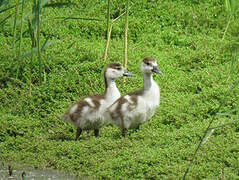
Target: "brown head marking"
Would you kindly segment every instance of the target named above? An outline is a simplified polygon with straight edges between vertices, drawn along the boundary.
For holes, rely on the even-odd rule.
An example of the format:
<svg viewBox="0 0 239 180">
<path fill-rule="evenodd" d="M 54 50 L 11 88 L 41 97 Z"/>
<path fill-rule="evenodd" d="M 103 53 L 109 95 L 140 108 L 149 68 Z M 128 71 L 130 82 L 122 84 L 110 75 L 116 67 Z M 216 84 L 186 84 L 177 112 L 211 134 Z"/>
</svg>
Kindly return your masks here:
<svg viewBox="0 0 239 180">
<path fill-rule="evenodd" d="M 152 62 L 156 62 L 156 60 L 152 57 L 145 57 L 143 60 L 144 63 L 146 64 Z"/>
<path fill-rule="evenodd" d="M 108 86 L 106 78 L 106 72 L 107 68 L 110 68 L 118 70 L 121 68 L 121 65 L 117 63 L 111 62 L 113 63 L 109 63 L 104 69 L 104 77 L 105 87 L 109 87 Z M 106 89 L 105 90 L 106 92 Z"/>
</svg>

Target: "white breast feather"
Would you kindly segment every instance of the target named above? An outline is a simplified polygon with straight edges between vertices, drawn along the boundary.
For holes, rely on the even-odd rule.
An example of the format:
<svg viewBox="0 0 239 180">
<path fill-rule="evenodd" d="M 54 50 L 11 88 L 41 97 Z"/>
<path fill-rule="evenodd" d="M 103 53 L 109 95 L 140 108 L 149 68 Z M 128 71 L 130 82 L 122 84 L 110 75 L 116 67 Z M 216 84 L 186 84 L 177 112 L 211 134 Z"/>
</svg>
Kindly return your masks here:
<svg viewBox="0 0 239 180">
<path fill-rule="evenodd" d="M 133 103 L 129 95 L 124 96 L 124 97 L 127 101 L 126 103 L 122 104 L 121 109 L 121 110 L 123 117 L 124 127 L 128 129 L 129 128 L 136 128 L 141 124 L 150 119 L 154 114 L 156 109 L 159 104 L 159 102 L 160 94 L 158 85 L 155 82 L 148 91 L 147 90 L 143 96 L 138 96 L 137 99 L 137 105 L 136 107 L 132 109 L 128 108 L 129 105 Z M 117 119 L 113 120 L 116 125 L 122 127 L 121 121 L 119 118 L 115 118 Z M 114 107 L 110 110 L 115 109 Z"/>
</svg>

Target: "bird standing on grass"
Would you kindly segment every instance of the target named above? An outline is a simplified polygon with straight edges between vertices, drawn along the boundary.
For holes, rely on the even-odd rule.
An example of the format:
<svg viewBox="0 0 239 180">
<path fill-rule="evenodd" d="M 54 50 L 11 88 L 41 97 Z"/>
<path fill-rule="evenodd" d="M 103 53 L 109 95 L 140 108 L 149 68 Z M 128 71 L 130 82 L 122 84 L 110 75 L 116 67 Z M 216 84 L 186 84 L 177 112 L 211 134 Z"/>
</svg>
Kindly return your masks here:
<svg viewBox="0 0 239 180">
<path fill-rule="evenodd" d="M 141 66 L 141 70 L 143 74 L 144 82 L 143 88 L 139 90 L 125 94 L 112 104 L 107 110 L 105 114 L 113 123 L 122 129 L 122 135 L 125 136 L 127 129 L 134 128 L 139 128 L 140 125 L 151 118 L 153 116 L 156 109 L 159 105 L 160 99 L 160 88 L 154 80 L 152 75 L 153 73 L 162 74 L 158 67 L 157 62 L 153 57 L 147 57 L 142 60 Z"/>
<path fill-rule="evenodd" d="M 104 124 L 106 120 L 104 116 L 104 113 L 107 107 L 108 107 L 115 101 L 120 97 L 120 93 L 116 85 L 115 80 L 120 77 L 125 76 L 131 76 L 132 74 L 121 66 L 120 64 L 115 63 L 111 63 L 106 66 L 104 72 L 105 90 L 103 94 L 97 95 L 93 95 L 83 98 L 69 108 L 66 113 L 61 116 L 62 119 L 68 121 L 72 123 L 76 126 L 77 129 L 76 134 L 76 140 L 78 139 L 82 132 L 82 130 L 94 130 L 94 135 L 97 137 L 99 134 L 99 130 Z"/>
</svg>

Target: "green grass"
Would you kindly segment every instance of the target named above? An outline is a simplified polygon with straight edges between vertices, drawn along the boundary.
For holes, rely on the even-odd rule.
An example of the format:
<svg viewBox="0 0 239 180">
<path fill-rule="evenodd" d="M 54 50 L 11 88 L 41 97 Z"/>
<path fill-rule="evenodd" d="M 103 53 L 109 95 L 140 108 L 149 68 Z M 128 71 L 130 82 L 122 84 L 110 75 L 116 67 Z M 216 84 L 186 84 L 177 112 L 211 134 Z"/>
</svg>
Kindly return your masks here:
<svg viewBox="0 0 239 180">
<path fill-rule="evenodd" d="M 129 1 L 128 32 L 128 69 L 136 75 L 131 78 L 117 80 L 117 84 L 122 94 L 140 88 L 142 84 L 142 78 L 139 67 L 141 59 L 147 56 L 154 56 L 157 60 L 163 75 L 154 77 L 161 89 L 161 101 L 160 106 L 151 120 L 141 126 L 139 131 L 130 130 L 128 137 L 122 139 L 120 129 L 109 124 L 101 129 L 99 138 L 94 138 L 92 132 L 88 135 L 84 133 L 80 141 L 74 141 L 75 129 L 72 125 L 61 121 L 58 117 L 75 101 L 86 95 L 103 92 L 102 68 L 111 60 L 123 64 L 124 54 L 124 17 L 114 23 L 107 61 L 103 61 L 106 39 L 107 1 L 76 1 L 69 3 L 54 0 L 49 2 L 41 8 L 40 44 L 49 43 L 41 52 L 42 72 L 42 83 L 39 85 L 39 63 L 36 54 L 22 58 L 16 57 L 12 39 L 16 39 L 15 48 L 21 43 L 21 55 L 29 52 L 33 46 L 31 36 L 28 32 L 27 17 L 24 18 L 22 38 L 20 42 L 20 18 L 16 22 L 16 38 L 13 31 L 15 8 L 0 13 L 0 20 L 8 17 L 10 12 L 14 15 L 6 19 L 0 28 L 0 86 L 0 161 L 15 162 L 36 167 L 64 170 L 79 176 L 86 176 L 98 178 L 116 179 L 178 179 L 182 178 L 189 164 L 190 160 L 204 133 L 225 95 L 238 79 L 239 67 L 239 40 L 238 9 L 234 14 L 224 38 L 223 36 L 228 20 L 223 2 L 215 0 L 209 1 L 157 1 L 147 2 Z M 238 142 L 239 134 L 239 122 L 230 125 L 215 129 L 214 133 L 199 150 L 187 176 L 188 179 L 217 179 L 222 176 L 226 179 L 239 179 L 239 146 Z M 220 113 L 229 112 L 227 116 L 216 115 L 212 127 L 231 122 L 239 118 L 239 90 L 237 86 L 228 97 L 225 105 L 221 108 Z M 124 12 L 124 2 L 113 0 L 111 4 L 111 19 L 115 18 Z M 66 17 L 96 18 L 103 21 L 92 20 L 70 19 L 62 21 Z M 25 1 L 25 13 L 30 12 L 32 5 L 30 1 Z M 16 4 L 11 0 L 9 7 Z M 19 1 L 19 11 L 21 6 Z"/>
</svg>

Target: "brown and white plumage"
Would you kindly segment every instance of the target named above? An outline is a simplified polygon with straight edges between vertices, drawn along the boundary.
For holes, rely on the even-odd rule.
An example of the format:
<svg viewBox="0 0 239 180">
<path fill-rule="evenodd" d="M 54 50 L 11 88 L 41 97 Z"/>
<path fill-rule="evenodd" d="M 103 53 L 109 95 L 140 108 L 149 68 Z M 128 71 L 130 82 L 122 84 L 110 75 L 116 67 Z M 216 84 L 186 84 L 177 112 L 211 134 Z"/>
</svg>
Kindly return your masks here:
<svg viewBox="0 0 239 180">
<path fill-rule="evenodd" d="M 105 90 L 103 94 L 97 95 L 93 95 L 83 98 L 74 104 L 68 109 L 66 113 L 62 115 L 62 119 L 68 121 L 72 123 L 77 127 L 76 138 L 77 140 L 80 135 L 83 129 L 84 130 L 94 130 L 95 137 L 96 136 L 98 136 L 99 132 L 99 128 L 103 126 L 106 120 L 104 116 L 104 113 L 107 107 L 108 107 L 116 100 L 120 97 L 120 93 L 116 85 L 115 80 L 117 78 L 124 76 L 128 76 L 133 75 L 125 69 L 119 64 L 115 63 L 111 63 L 106 66 L 104 73 L 105 86 Z"/>
<path fill-rule="evenodd" d="M 150 119 L 153 115 L 156 109 L 159 105 L 160 99 L 160 90 L 158 85 L 153 79 L 152 73 L 162 74 L 158 68 L 157 61 L 151 57 L 147 57 L 142 60 L 141 66 L 141 70 L 143 74 L 144 80 L 144 85 L 142 89 L 132 92 L 126 94 L 122 96 L 111 105 L 107 110 L 105 114 L 114 124 L 121 128 L 122 128 L 122 133 L 124 137 L 126 134 L 126 130 L 132 128 L 138 128 L 141 124 Z"/>
</svg>

